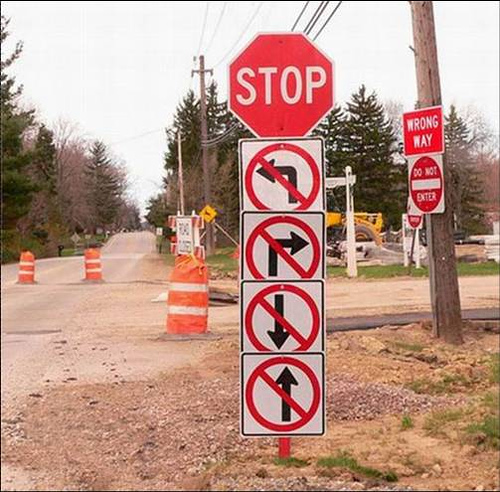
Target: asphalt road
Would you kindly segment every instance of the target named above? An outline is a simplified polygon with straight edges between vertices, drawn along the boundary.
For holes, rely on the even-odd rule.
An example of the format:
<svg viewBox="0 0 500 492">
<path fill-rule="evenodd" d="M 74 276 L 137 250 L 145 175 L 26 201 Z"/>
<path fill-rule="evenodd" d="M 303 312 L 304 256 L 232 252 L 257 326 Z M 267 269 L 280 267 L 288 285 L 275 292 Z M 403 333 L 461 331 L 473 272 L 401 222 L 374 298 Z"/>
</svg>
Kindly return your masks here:
<svg viewBox="0 0 500 492">
<path fill-rule="evenodd" d="M 6 401 L 36 390 L 50 373 L 51 366 L 56 365 L 53 348 L 54 341 L 63 340 L 68 332 L 75 329 L 75 315 L 91 302 L 93 297 L 100 295 L 100 286 L 82 281 L 84 274 L 83 257 L 67 257 L 37 260 L 35 275 L 36 285 L 18 285 L 17 280 L 18 264 L 1 266 L 1 388 L 2 410 Z M 131 282 L 140 278 L 140 260 L 146 255 L 155 251 L 155 236 L 148 232 L 119 234 L 112 237 L 102 250 L 103 277 L 107 283 Z"/>
</svg>

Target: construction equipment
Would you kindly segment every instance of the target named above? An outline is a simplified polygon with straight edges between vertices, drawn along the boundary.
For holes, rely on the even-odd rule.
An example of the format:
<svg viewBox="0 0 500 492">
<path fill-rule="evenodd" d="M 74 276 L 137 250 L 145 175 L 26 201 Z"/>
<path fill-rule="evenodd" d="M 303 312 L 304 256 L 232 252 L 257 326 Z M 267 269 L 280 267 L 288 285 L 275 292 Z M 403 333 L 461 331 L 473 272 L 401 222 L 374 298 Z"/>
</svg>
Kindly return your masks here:
<svg viewBox="0 0 500 492">
<path fill-rule="evenodd" d="M 354 212 L 355 232 L 356 242 L 361 242 L 374 241 L 377 245 L 381 245 L 382 241 L 381 233 L 384 224 L 382 213 Z M 346 216 L 342 213 L 336 212 L 327 212 L 326 224 L 328 229 L 329 242 L 334 241 L 341 241 L 345 239 Z"/>
</svg>

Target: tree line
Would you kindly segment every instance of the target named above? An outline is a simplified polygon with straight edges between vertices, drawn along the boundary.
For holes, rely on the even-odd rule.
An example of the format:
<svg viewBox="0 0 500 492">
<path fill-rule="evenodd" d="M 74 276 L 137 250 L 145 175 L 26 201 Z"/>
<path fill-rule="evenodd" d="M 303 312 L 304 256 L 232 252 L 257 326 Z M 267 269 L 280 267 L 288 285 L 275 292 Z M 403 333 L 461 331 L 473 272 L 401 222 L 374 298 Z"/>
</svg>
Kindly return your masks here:
<svg viewBox="0 0 500 492">
<path fill-rule="evenodd" d="M 357 178 L 355 193 L 355 211 L 383 212 L 386 228 L 399 229 L 407 204 L 407 161 L 402 154 L 402 133 L 401 119 L 403 105 L 392 100 L 382 104 L 376 93 L 362 85 L 345 105 L 337 105 L 318 126 L 313 134 L 324 138 L 327 176 L 343 176 L 345 166 L 350 165 Z M 452 188 L 446 191 L 451 193 L 455 216 L 455 227 L 469 234 L 485 233 L 488 229 L 485 212 L 498 209 L 499 192 L 490 179 L 494 175 L 498 178 L 498 153 L 496 138 L 477 110 L 461 115 L 453 104 L 445 114 L 445 133 L 447 156 L 450 163 Z M 182 137 L 184 192 L 187 212 L 198 211 L 204 206 L 201 157 L 199 100 L 191 89 L 177 107 L 172 124 L 166 132 L 168 146 L 164 158 L 165 175 L 163 191 L 149 199 L 147 220 L 154 225 L 164 226 L 166 216 L 178 211 L 178 160 L 177 131 Z M 226 101 L 219 102 L 216 82 L 207 87 L 207 114 L 209 163 L 212 180 L 213 205 L 219 212 L 219 222 L 237 236 L 239 217 L 238 139 L 252 137 L 251 133 L 228 111 Z M 328 195 L 328 210 L 344 211 L 345 198 L 341 190 Z"/>
<path fill-rule="evenodd" d="M 9 19 L 1 16 L 1 103 L 2 217 L 2 262 L 16 260 L 22 249 L 31 249 L 37 256 L 54 255 L 59 244 L 66 244 L 69 237 L 73 232 L 94 234 L 122 228 L 140 228 L 140 216 L 138 207 L 127 195 L 127 174 L 124 167 L 101 141 L 90 141 L 81 135 L 76 125 L 60 120 L 50 128 L 40 121 L 34 110 L 24 108 L 21 99 L 23 88 L 9 72 L 9 68 L 22 55 L 23 43 L 18 41 L 10 55 L 5 54 L 5 42 L 9 35 L 8 29 Z"/>
</svg>

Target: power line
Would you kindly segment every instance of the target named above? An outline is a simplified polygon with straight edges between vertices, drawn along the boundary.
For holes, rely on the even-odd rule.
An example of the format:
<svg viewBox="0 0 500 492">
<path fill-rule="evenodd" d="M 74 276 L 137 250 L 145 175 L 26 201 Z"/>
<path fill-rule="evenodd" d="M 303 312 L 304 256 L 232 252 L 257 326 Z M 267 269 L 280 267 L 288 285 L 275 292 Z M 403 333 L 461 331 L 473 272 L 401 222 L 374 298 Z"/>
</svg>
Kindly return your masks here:
<svg viewBox="0 0 500 492">
<path fill-rule="evenodd" d="M 310 2 L 311 1 L 306 1 L 301 11 L 295 21 L 291 29 L 291 31 L 294 31 L 297 25 L 301 18 L 308 6 Z"/>
<path fill-rule="evenodd" d="M 319 15 L 319 13 L 325 3 L 325 1 L 321 1 L 312 15 L 303 31 L 304 32 L 307 34 L 308 30 L 310 27 L 312 23 Z"/>
<path fill-rule="evenodd" d="M 207 0 L 206 5 L 204 17 L 199 43 L 197 52 L 198 56 L 200 55 L 202 43 L 204 36 L 205 33 L 207 20 L 210 2 L 208 1 Z"/>
<path fill-rule="evenodd" d="M 212 36 L 205 50 L 205 54 L 209 51 L 211 47 L 217 33 L 223 17 L 227 6 L 227 2 L 224 2 L 223 6 L 222 8 L 217 22 Z"/>
<path fill-rule="evenodd" d="M 312 18 L 305 30 L 305 32 L 308 36 L 310 34 L 312 30 L 323 14 L 330 1 L 329 1 L 322 2 L 322 5 L 320 5 L 320 9 L 318 15 L 313 20 Z"/>
<path fill-rule="evenodd" d="M 202 141 L 202 145 L 206 147 L 208 147 L 216 145 L 224 142 L 228 140 L 230 135 L 239 127 L 238 123 L 235 123 L 228 129 L 226 131 L 219 135 L 206 140 Z"/>
<path fill-rule="evenodd" d="M 111 143 L 108 145 L 115 145 L 133 140 L 135 140 L 151 134 L 157 133 L 166 129 L 162 128 L 159 128 L 161 129 L 157 129 L 153 130 L 140 134 L 130 137 L 117 141 Z"/>
<path fill-rule="evenodd" d="M 246 33 L 255 18 L 259 12 L 261 8 L 265 1 L 261 1 L 259 4 L 243 30 L 241 31 L 240 35 L 236 41 L 232 46 L 226 53 L 213 67 L 214 68 L 218 67 L 221 63 L 223 63 L 226 59 L 232 52 Z"/>
<path fill-rule="evenodd" d="M 319 36 L 328 23 L 336 12 L 342 3 L 342 0 L 340 0 L 335 7 L 323 25 L 320 29 L 316 34 L 313 39 L 314 42 Z"/>
</svg>

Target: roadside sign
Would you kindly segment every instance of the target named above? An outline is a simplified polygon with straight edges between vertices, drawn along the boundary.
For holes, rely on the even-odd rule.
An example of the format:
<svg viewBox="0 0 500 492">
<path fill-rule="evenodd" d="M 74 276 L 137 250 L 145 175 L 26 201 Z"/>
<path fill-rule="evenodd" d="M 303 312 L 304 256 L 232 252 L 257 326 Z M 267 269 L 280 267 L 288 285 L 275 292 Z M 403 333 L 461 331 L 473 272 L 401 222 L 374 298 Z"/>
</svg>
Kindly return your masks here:
<svg viewBox="0 0 500 492">
<path fill-rule="evenodd" d="M 407 214 L 406 216 L 406 220 L 407 224 L 410 229 L 421 229 L 423 224 L 423 215 L 417 214 Z"/>
<path fill-rule="evenodd" d="M 200 211 L 199 215 L 203 218 L 205 222 L 210 223 L 214 220 L 215 220 L 216 216 L 218 215 L 216 210 L 211 206 L 208 204 Z"/>
<path fill-rule="evenodd" d="M 70 239 L 71 239 L 73 243 L 77 244 L 81 239 L 79 235 L 75 232 L 71 237 Z"/>
<path fill-rule="evenodd" d="M 442 155 L 415 157 L 409 159 L 409 182 L 410 200 L 409 213 L 412 214 L 418 213 L 422 214 L 443 213 L 445 209 L 443 168 Z"/>
<path fill-rule="evenodd" d="M 319 138 L 278 140 L 272 139 L 252 139 L 240 140 L 240 173 L 243 210 L 318 211 L 324 210 L 325 204 L 323 180 L 324 172 L 323 139 Z"/>
<path fill-rule="evenodd" d="M 156 227 L 156 236 L 162 236 L 163 234 L 163 228 L 161 227 Z"/>
<path fill-rule="evenodd" d="M 334 105 L 334 86 L 333 62 L 312 43 L 307 36 L 301 33 L 289 32 L 285 33 L 260 33 L 233 59 L 229 66 L 229 99 L 228 103 L 230 111 L 243 122 L 256 135 L 262 137 L 278 136 L 283 137 L 296 137 L 308 135 Z"/>
<path fill-rule="evenodd" d="M 435 154 L 440 154 L 444 153 L 444 130 L 442 106 L 435 106 L 405 113 L 403 115 L 404 153 L 407 156 L 411 156 Z"/>
<path fill-rule="evenodd" d="M 242 280 L 251 280 L 274 279 L 285 280 L 308 279 L 323 279 L 325 266 L 324 259 L 325 223 L 324 213 L 320 212 L 289 213 L 244 212 L 241 217 L 242 259 Z"/>
<path fill-rule="evenodd" d="M 193 229 L 191 217 L 179 217 L 176 219 L 177 253 L 180 255 L 185 254 L 189 254 L 193 253 L 194 249 Z"/>
<path fill-rule="evenodd" d="M 305 436 L 324 435 L 325 431 L 324 378 L 324 353 L 301 353 L 297 354 L 243 354 L 241 363 L 242 377 L 242 393 L 241 432 L 243 436 L 284 436 L 301 435 Z"/>
<path fill-rule="evenodd" d="M 266 352 L 273 351 L 278 352 L 307 351 L 318 352 L 324 350 L 324 281 L 273 282 L 247 281 L 242 282 L 240 295 L 241 335 L 241 349 L 245 352 Z"/>
</svg>

